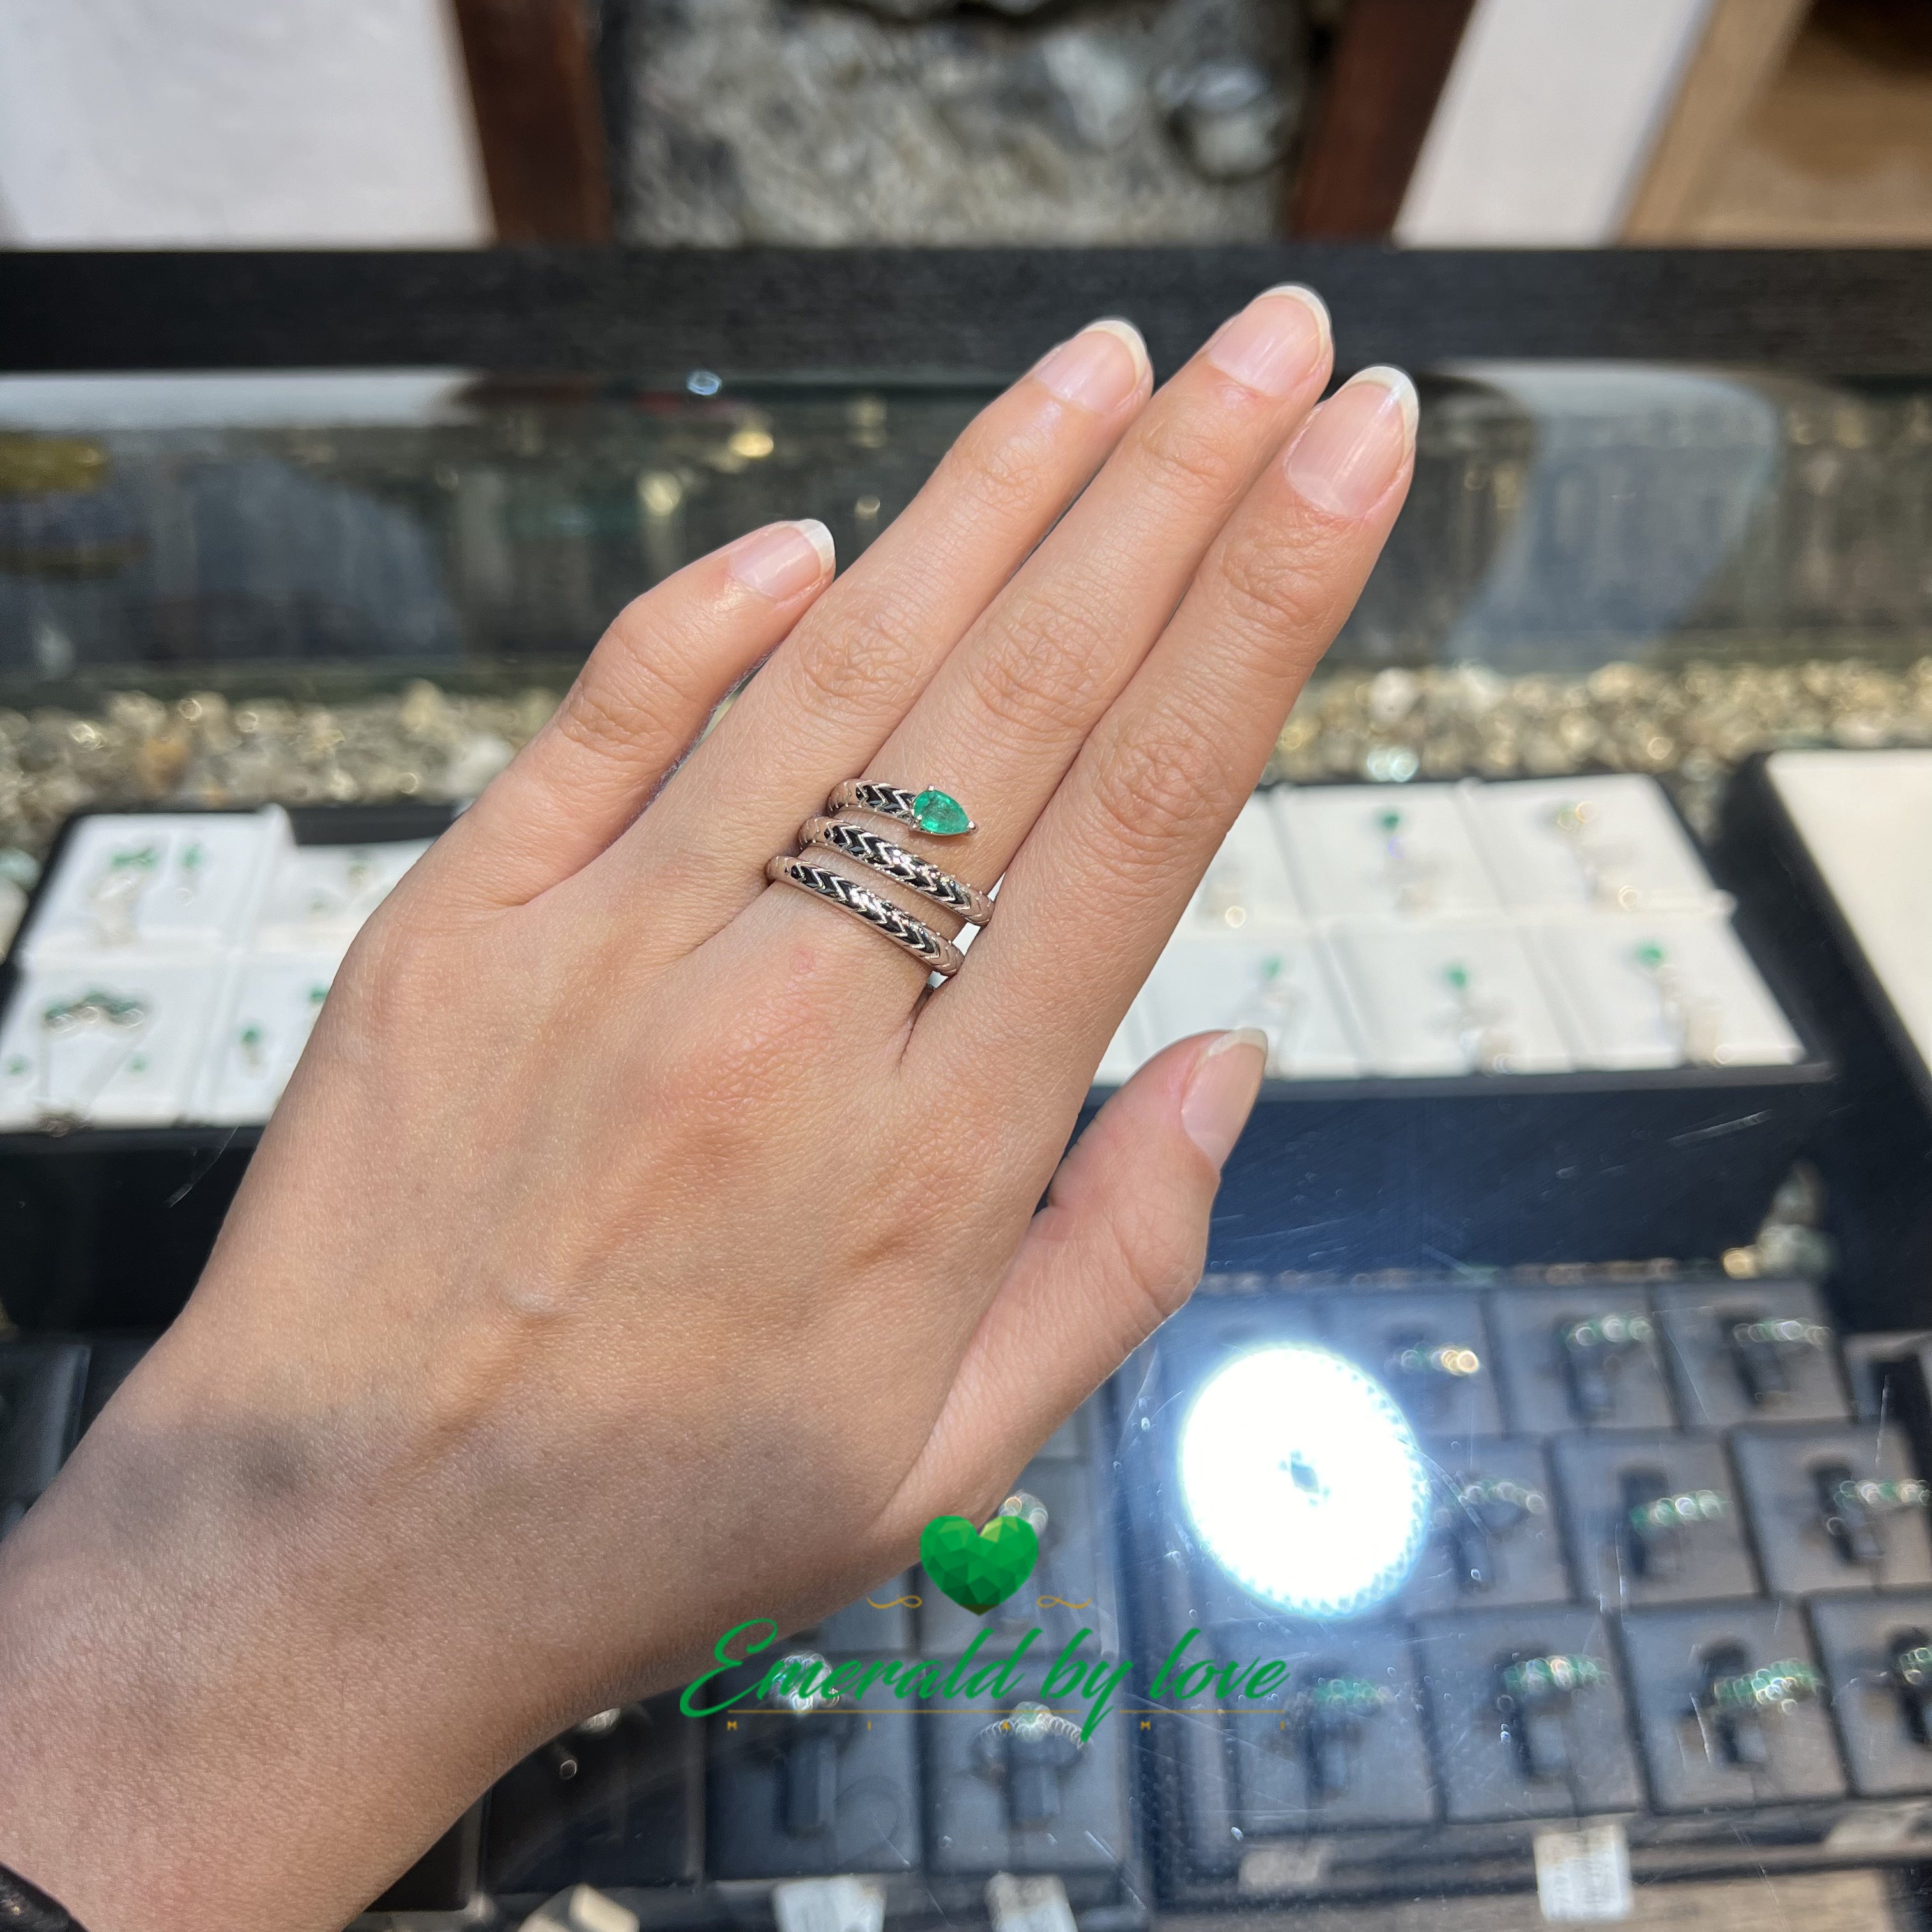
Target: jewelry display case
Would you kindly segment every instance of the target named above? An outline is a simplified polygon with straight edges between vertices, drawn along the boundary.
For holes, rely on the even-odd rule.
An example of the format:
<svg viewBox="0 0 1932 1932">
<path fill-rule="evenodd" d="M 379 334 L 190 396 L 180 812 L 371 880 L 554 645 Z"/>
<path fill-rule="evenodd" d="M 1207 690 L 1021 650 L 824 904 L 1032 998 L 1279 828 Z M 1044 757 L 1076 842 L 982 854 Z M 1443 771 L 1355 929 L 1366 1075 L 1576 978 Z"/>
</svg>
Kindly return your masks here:
<svg viewBox="0 0 1932 1932">
<path fill-rule="evenodd" d="M 1492 1891 L 1496 1922 L 1626 1915 L 1665 1880 L 1932 1864 L 1932 263 L 1918 256 L 1445 256 L 1336 248 L 1067 254 L 0 259 L 0 1534 L 12 1528 L 188 1292 L 344 951 L 410 863 L 542 724 L 602 626 L 638 590 L 764 520 L 818 516 L 849 563 L 893 518 L 994 387 L 1095 313 L 1141 322 L 1162 374 L 1256 286 L 1306 278 L 1330 298 L 1341 363 L 1412 365 L 1423 395 L 1414 492 L 1387 554 L 1097 1072 L 1094 1105 L 1163 1044 L 1210 1027 L 1258 1027 L 1269 1077 L 1223 1180 L 1202 1291 L 1020 1472 L 1003 1507 L 1038 1546 L 1024 1582 L 976 1609 L 916 1564 L 808 1630 L 772 1633 L 685 1711 L 676 1691 L 584 1718 L 508 1772 L 366 1923 L 848 1932 L 963 1922 L 1002 1932 L 1123 1932 L 1317 1906 L 1352 1915 Z"/>
</svg>

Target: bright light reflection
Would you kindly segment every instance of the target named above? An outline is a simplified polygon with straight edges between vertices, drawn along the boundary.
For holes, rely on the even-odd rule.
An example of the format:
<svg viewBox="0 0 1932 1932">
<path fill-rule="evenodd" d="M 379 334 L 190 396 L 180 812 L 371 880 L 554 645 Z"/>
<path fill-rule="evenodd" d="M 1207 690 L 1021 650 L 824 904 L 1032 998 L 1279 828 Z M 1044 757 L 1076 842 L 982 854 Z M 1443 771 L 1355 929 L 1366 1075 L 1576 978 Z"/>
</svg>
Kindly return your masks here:
<svg viewBox="0 0 1932 1932">
<path fill-rule="evenodd" d="M 1373 1607 L 1398 1589 L 1416 1561 L 1426 1535 L 1429 1482 L 1408 1424 L 1380 1384 L 1354 1365 L 1318 1347 L 1289 1344 L 1258 1348 L 1229 1362 L 1202 1387 L 1181 1429 L 1179 1463 L 1182 1493 L 1198 1534 L 1212 1555 L 1242 1586 L 1259 1598 L 1297 1616 L 1344 1616 Z"/>
</svg>

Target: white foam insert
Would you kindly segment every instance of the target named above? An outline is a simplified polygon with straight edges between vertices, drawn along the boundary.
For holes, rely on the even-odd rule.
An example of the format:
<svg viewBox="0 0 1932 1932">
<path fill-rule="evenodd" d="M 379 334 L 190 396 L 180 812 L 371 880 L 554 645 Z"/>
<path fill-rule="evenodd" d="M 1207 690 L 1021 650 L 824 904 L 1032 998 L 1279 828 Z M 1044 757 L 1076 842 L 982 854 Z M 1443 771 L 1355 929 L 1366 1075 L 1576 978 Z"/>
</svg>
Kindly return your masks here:
<svg viewBox="0 0 1932 1932">
<path fill-rule="evenodd" d="M 1668 908 L 1729 909 L 1656 780 L 1638 774 L 1504 783 L 1473 788 L 1467 795 L 1477 831 L 1500 888 L 1511 904 L 1528 911 L 1647 911 Z M 1581 812 L 1580 827 L 1563 830 L 1559 814 Z"/>
<path fill-rule="evenodd" d="M 64 849 L 56 874 L 41 897 L 20 950 L 23 958 L 35 964 L 84 958 L 151 957 L 217 953 L 247 944 L 270 867 L 292 844 L 287 814 L 278 806 L 254 813 L 104 814 L 83 820 Z"/>
<path fill-rule="evenodd" d="M 1386 922 L 1353 924 L 1330 934 L 1331 946 L 1361 1029 L 1365 1060 L 1372 1072 L 1391 1077 L 1567 1071 L 1574 1060 L 1528 950 L 1516 928 L 1502 922 L 1438 926 Z M 1467 994 L 1459 995 L 1451 978 L 1456 970 L 1467 976 Z"/>
<path fill-rule="evenodd" d="M 1252 796 L 1234 821 L 1180 924 L 1180 935 L 1190 937 L 1300 927 L 1305 922 L 1286 859 L 1279 822 L 1268 795 Z"/>
<path fill-rule="evenodd" d="M 1201 939 L 1179 937 L 1168 944 L 1142 994 L 1154 1050 L 1198 1032 L 1244 1027 L 1258 1028 L 1269 1036 L 1268 1074 L 1280 1078 L 1347 1078 L 1360 1075 L 1363 1059 L 1339 1000 L 1319 940 L 1310 934 L 1292 932 Z"/>
<path fill-rule="evenodd" d="M 1932 750 L 1776 752 L 1767 760 L 1767 776 L 1828 886 L 1855 940 L 1921 1058 L 1932 1066 Z"/>
<path fill-rule="evenodd" d="M 345 950 L 356 934 L 432 842 L 423 840 L 354 846 L 292 846 L 275 856 L 254 938 L 259 951 L 308 953 Z"/>
<path fill-rule="evenodd" d="M 1293 872 L 1309 912 L 1317 917 L 1426 920 L 1491 918 L 1502 906 L 1474 836 L 1459 784 L 1281 788 L 1273 795 Z"/>
<path fill-rule="evenodd" d="M 1802 1058 L 1802 1046 L 1726 918 L 1718 914 L 1600 915 L 1548 924 L 1535 936 L 1582 1066 L 1613 1070 L 1655 1069 L 1693 1064 L 1732 1066 L 1793 1064 Z M 1662 948 L 1665 964 L 1675 976 L 1674 1000 L 1668 1005 L 1658 974 L 1640 956 L 1648 945 Z"/>
<path fill-rule="evenodd" d="M 258 957 L 242 961 L 231 975 L 220 1014 L 206 1042 L 198 1088 L 192 1101 L 192 1118 L 224 1125 L 266 1122 L 308 1040 L 340 960 L 337 952 L 317 954 Z"/>
<path fill-rule="evenodd" d="M 104 1125 L 152 1126 L 175 1123 L 188 1113 L 211 1026 L 221 1000 L 226 969 L 214 961 L 161 962 L 131 959 L 113 964 L 37 963 L 25 968 L 0 1025 L 0 1128 L 31 1128 L 50 1114 Z M 146 1018 L 124 1028 L 98 1022 L 51 1034 L 42 1023 L 49 1008 L 80 1000 L 95 992 L 145 1007 Z"/>
</svg>

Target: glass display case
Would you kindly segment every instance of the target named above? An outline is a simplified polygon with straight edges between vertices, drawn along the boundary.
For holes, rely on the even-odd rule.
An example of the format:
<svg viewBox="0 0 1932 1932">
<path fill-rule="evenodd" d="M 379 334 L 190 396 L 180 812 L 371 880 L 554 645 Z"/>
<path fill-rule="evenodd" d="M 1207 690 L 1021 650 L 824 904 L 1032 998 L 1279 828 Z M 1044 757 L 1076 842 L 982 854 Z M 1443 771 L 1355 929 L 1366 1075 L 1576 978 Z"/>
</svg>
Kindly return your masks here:
<svg viewBox="0 0 1932 1932">
<path fill-rule="evenodd" d="M 1426 331 L 1415 488 L 1363 600 L 1287 722 L 1268 772 L 1098 1072 L 1095 1100 L 1167 1040 L 1231 1024 L 1268 1033 L 1270 1078 L 1226 1178 L 1202 1291 L 1027 1466 L 984 1540 L 1034 1553 L 984 1603 L 942 1550 L 808 1632 L 747 1629 L 710 1686 L 595 1714 L 523 1762 L 374 1911 L 550 1928 L 764 1925 L 814 1932 L 966 1921 L 1004 1932 L 1102 1932 L 1313 1909 L 1378 1926 L 1432 1900 L 1432 1923 L 1536 1922 L 1647 1916 L 1654 1884 L 1700 1920 L 1758 1912 L 1769 1873 L 1787 1910 L 1884 1923 L 1932 1852 L 1932 349 L 1866 317 L 1844 355 L 1678 302 L 1696 328 L 1577 358 L 1570 292 L 1514 330 Z M 770 518 L 820 518 L 848 563 L 892 520 L 994 385 L 898 356 L 714 369 L 672 331 L 650 353 L 573 374 L 359 351 L 338 368 L 111 367 L 0 378 L 0 1532 L 17 1520 L 187 1291 L 350 938 L 415 856 L 536 729 L 614 611 L 682 562 Z M 1410 326 L 1371 290 L 1355 322 L 1378 352 Z"/>
</svg>

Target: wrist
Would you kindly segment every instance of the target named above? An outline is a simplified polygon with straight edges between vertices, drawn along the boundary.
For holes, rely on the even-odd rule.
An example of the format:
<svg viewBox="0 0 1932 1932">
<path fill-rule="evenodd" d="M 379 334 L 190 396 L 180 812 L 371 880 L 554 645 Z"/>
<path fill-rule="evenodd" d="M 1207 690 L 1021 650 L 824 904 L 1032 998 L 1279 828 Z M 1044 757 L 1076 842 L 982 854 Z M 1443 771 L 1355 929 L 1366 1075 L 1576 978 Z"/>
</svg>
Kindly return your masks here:
<svg viewBox="0 0 1932 1932">
<path fill-rule="evenodd" d="M 400 1871 L 484 1782 L 454 1736 L 437 1736 L 430 1595 L 412 1604 L 415 1582 L 386 1539 L 358 1534 L 358 1491 L 371 1478 L 324 1450 L 320 1432 L 236 1411 L 196 1372 L 190 1344 L 172 1336 L 151 1355 L 85 1440 L 52 1489 L 0 1550 L 0 1859 L 50 1893 L 94 1932 L 342 1924 L 366 1902 L 372 1837 Z M 354 1870 L 334 1868 L 329 1842 L 348 1834 L 357 1843 Z M 344 1814 L 368 1807 L 353 1835 L 341 1832 Z"/>
</svg>

